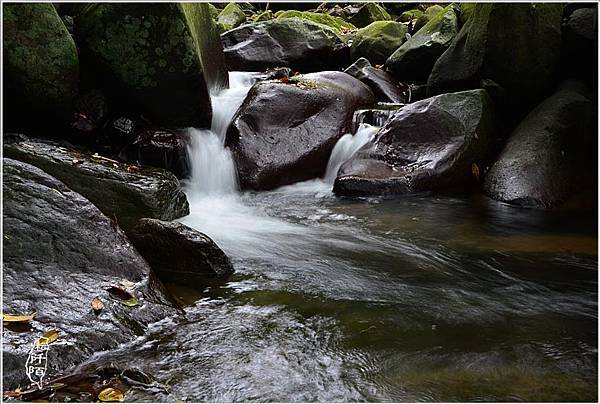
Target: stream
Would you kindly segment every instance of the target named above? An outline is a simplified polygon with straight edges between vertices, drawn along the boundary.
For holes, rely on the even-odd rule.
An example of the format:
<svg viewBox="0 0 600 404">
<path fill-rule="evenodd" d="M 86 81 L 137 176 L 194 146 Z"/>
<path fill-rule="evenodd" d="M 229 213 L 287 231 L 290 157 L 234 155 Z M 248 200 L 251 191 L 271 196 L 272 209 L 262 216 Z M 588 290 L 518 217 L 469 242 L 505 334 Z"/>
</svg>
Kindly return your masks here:
<svg viewBox="0 0 600 404">
<path fill-rule="evenodd" d="M 312 180 L 267 192 L 239 192 L 232 157 L 223 144 L 226 128 L 252 83 L 252 74 L 231 73 L 231 88 L 213 96 L 213 130 L 190 129 L 193 140 L 189 150 L 193 176 L 184 184 L 192 212 L 180 221 L 209 235 L 231 258 L 237 273 L 225 284 L 200 293 L 180 287 L 177 296 L 188 303 L 184 315 L 154 323 L 145 336 L 104 355 L 151 374 L 165 389 L 132 389 L 127 400 L 247 401 L 568 401 L 595 400 L 597 388 L 597 218 L 595 212 L 567 211 L 550 212 L 515 208 L 478 196 L 420 194 L 390 199 L 380 198 L 347 199 L 335 197 L 330 190 L 338 167 L 377 131 L 367 125 L 338 141 L 324 179 Z"/>
</svg>

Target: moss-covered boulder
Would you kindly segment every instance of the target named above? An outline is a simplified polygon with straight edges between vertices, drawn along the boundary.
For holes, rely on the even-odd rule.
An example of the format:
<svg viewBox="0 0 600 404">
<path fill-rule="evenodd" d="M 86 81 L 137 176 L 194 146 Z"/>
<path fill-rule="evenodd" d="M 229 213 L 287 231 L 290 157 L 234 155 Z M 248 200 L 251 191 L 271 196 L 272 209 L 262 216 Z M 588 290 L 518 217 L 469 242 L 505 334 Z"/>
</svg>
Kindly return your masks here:
<svg viewBox="0 0 600 404">
<path fill-rule="evenodd" d="M 185 126 L 210 127 L 211 109 L 209 93 L 209 86 L 227 86 L 227 76 L 224 66 L 221 46 L 207 4 L 195 3 L 172 4 L 96 3 L 77 18 L 77 37 L 82 51 L 81 57 L 89 76 L 105 89 L 112 100 L 111 106 L 125 110 L 133 109 L 146 115 L 158 124 Z"/>
<path fill-rule="evenodd" d="M 220 11 L 217 7 L 210 3 L 207 3 L 209 8 L 210 14 L 212 19 L 215 20 L 218 18 L 218 14 L 219 16 L 221 9 Z"/>
<path fill-rule="evenodd" d="M 449 5 L 433 19 L 431 20 L 393 53 L 385 63 L 387 69 L 401 80 L 414 81 L 426 81 L 436 61 L 450 45 L 452 41 L 456 36 L 458 32 L 458 7 L 453 4 Z"/>
<path fill-rule="evenodd" d="M 230 30 L 243 24 L 246 22 L 246 16 L 244 12 L 238 4 L 231 2 L 218 14 L 217 21 L 223 26 L 226 31 Z"/>
<path fill-rule="evenodd" d="M 515 110 L 526 110 L 536 103 L 555 84 L 555 75 L 561 48 L 561 25 L 562 5 L 555 3 L 523 3 L 515 4 L 479 3 L 474 6 L 473 14 L 450 47 L 437 61 L 428 80 L 428 93 L 432 95 L 479 87 L 483 79 L 490 80 L 500 86 L 510 101 L 510 109 Z"/>
<path fill-rule="evenodd" d="M 253 21 L 255 22 L 268 21 L 273 19 L 274 15 L 272 11 L 270 10 L 265 10 L 265 11 L 258 13 L 253 17 Z"/>
<path fill-rule="evenodd" d="M 438 16 L 442 12 L 446 9 L 439 5 L 434 5 L 429 7 L 428 7 L 416 21 L 414 25 L 414 30 L 417 31 L 423 27 L 430 21 Z"/>
<path fill-rule="evenodd" d="M 301 72 L 315 71 L 340 68 L 349 65 L 349 49 L 338 31 L 322 24 L 315 23 L 306 19 L 294 17 L 273 20 L 241 26 L 221 35 L 228 70 L 258 71 L 273 67 L 289 67 Z"/>
<path fill-rule="evenodd" d="M 328 26 L 335 29 L 339 31 L 352 30 L 357 29 L 354 25 L 350 23 L 345 21 L 341 18 L 322 13 L 311 12 L 305 11 L 290 10 L 280 13 L 277 17 L 278 19 L 287 18 L 292 18 L 294 17 L 306 19 L 314 22 Z"/>
<path fill-rule="evenodd" d="M 414 20 L 418 20 L 423 14 L 423 11 L 416 9 L 412 9 L 414 10 L 409 10 L 402 12 L 402 14 L 398 17 L 398 21 L 403 22 L 409 22 Z"/>
<path fill-rule="evenodd" d="M 352 59 L 364 57 L 374 64 L 384 64 L 388 57 L 402 45 L 406 40 L 407 29 L 406 25 L 392 21 L 376 21 L 357 31 L 354 36 L 350 51 Z"/>
<path fill-rule="evenodd" d="M 71 117 L 73 100 L 77 96 L 79 76 L 79 61 L 75 44 L 52 4 L 46 3 L 3 4 L 3 43 L 4 115 L 4 129 L 21 129 L 67 125 Z"/>
<path fill-rule="evenodd" d="M 388 20 L 392 20 L 390 14 L 380 4 L 374 3 L 366 3 L 360 7 L 354 16 L 351 17 L 349 21 L 357 27 L 365 27 L 373 22 L 377 21 Z"/>
<path fill-rule="evenodd" d="M 463 26 L 472 16 L 473 16 L 476 4 L 477 3 L 461 3 L 460 8 L 460 21 Z"/>
</svg>

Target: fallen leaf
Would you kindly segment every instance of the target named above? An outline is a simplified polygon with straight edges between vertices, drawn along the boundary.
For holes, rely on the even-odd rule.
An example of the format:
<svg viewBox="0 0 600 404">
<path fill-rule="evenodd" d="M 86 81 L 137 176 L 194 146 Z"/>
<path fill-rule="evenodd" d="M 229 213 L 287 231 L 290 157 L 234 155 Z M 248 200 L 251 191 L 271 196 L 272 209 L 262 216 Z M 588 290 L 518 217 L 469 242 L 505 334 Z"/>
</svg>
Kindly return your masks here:
<svg viewBox="0 0 600 404">
<path fill-rule="evenodd" d="M 39 346 L 48 345 L 53 342 L 57 340 L 59 338 L 59 334 L 57 330 L 50 330 L 45 333 L 38 339 L 37 344 Z"/>
<path fill-rule="evenodd" d="M 123 301 L 122 304 L 129 307 L 134 307 L 139 305 L 138 301 L 134 298 L 131 299 L 126 301 Z"/>
<path fill-rule="evenodd" d="M 479 180 L 480 175 L 480 171 L 478 165 L 475 163 L 473 163 L 471 168 L 472 170 L 472 172 L 476 179 Z"/>
<path fill-rule="evenodd" d="M 103 303 L 99 298 L 97 295 L 91 302 L 91 306 L 94 312 L 97 314 L 104 308 L 104 304 Z"/>
<path fill-rule="evenodd" d="M 135 284 L 135 283 L 128 280 L 122 280 L 124 281 L 120 281 L 120 284 L 125 287 L 127 288 L 131 288 L 136 285 Z"/>
<path fill-rule="evenodd" d="M 122 392 L 116 389 L 110 387 L 103 390 L 99 393 L 98 398 L 100 401 L 107 402 L 120 402 L 124 400 L 124 396 Z"/>
<path fill-rule="evenodd" d="M 129 300 L 133 299 L 134 297 L 131 292 L 117 286 L 112 286 L 106 290 L 112 295 L 110 296 L 112 296 L 120 300 L 128 301 Z"/>
<path fill-rule="evenodd" d="M 17 316 L 11 315 L 3 315 L 3 322 L 12 323 L 20 323 L 29 322 L 34 319 L 33 318 L 35 314 L 35 313 L 31 315 L 15 315 Z"/>
</svg>

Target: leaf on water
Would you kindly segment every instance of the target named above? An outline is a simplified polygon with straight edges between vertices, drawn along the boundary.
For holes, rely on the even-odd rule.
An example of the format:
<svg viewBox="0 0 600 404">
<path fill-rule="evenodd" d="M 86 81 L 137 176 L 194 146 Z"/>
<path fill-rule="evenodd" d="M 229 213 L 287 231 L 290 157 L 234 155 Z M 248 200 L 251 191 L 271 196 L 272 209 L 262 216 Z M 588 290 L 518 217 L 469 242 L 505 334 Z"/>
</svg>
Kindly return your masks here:
<svg viewBox="0 0 600 404">
<path fill-rule="evenodd" d="M 124 281 L 120 281 L 120 284 L 125 287 L 127 288 L 131 288 L 135 286 L 135 283 L 132 282 L 128 280 L 122 280 Z"/>
<path fill-rule="evenodd" d="M 110 387 L 101 391 L 98 396 L 98 399 L 103 402 L 120 402 L 124 400 L 124 394 L 120 391 L 116 389 Z"/>
<path fill-rule="evenodd" d="M 57 340 L 59 338 L 59 334 L 57 330 L 50 330 L 45 333 L 38 339 L 36 344 L 39 346 L 48 345 L 53 342 Z"/>
<path fill-rule="evenodd" d="M 116 286 L 111 286 L 111 287 L 106 290 L 112 295 L 110 296 L 112 296 L 120 300 L 127 301 L 133 299 L 134 297 L 131 292 L 128 291 L 120 287 Z"/>
<path fill-rule="evenodd" d="M 12 323 L 24 323 L 32 321 L 35 314 L 35 313 L 31 315 L 3 315 L 3 322 Z"/>
<path fill-rule="evenodd" d="M 139 305 L 138 301 L 134 298 L 131 299 L 126 301 L 123 301 L 122 304 L 129 307 L 134 307 Z"/>
<path fill-rule="evenodd" d="M 475 177 L 478 181 L 480 176 L 480 171 L 478 165 L 475 163 L 473 163 L 471 167 L 472 171 L 472 173 Z"/>
<path fill-rule="evenodd" d="M 97 314 L 104 308 L 104 304 L 103 303 L 99 298 L 97 295 L 91 302 L 91 306 L 94 312 Z"/>
</svg>

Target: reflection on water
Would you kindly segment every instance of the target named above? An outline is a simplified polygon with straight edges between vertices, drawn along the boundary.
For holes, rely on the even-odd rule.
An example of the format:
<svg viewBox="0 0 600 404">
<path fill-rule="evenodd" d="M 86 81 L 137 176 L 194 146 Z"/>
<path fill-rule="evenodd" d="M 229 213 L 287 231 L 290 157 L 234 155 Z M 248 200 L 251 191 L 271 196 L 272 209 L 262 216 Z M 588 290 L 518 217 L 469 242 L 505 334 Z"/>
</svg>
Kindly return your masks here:
<svg viewBox="0 0 600 404">
<path fill-rule="evenodd" d="M 187 307 L 185 316 L 154 324 L 148 335 L 115 351 L 97 356 L 93 361 L 108 361 L 148 372 L 167 388 L 169 394 L 135 388 L 127 395 L 130 400 L 256 401 L 400 401 L 595 400 L 597 388 L 597 281 L 596 216 L 592 213 L 530 211 L 510 208 L 484 200 L 426 195 L 393 199 L 348 200 L 335 198 L 321 181 L 313 181 L 269 192 L 219 196 L 198 200 L 183 222 L 209 234 L 231 257 L 237 272 L 227 284 L 207 291 L 202 299 Z"/>
</svg>

